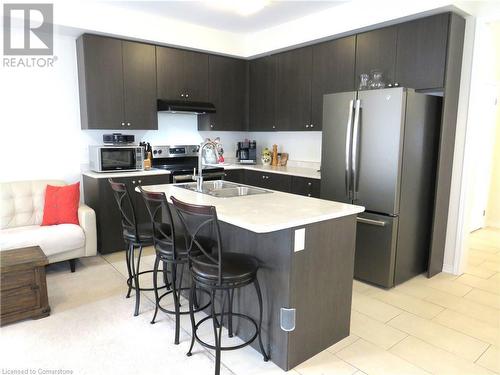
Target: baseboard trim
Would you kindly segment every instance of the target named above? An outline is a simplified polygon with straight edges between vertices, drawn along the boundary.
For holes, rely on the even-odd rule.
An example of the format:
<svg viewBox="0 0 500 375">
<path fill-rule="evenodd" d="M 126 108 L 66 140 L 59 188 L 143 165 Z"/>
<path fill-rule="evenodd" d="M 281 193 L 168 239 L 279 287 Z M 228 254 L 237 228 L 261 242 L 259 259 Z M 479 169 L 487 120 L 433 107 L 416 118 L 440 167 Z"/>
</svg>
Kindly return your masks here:
<svg viewBox="0 0 500 375">
<path fill-rule="evenodd" d="M 442 272 L 453 274 L 457 275 L 456 274 L 454 271 L 454 267 L 453 264 L 443 264 Z"/>
</svg>

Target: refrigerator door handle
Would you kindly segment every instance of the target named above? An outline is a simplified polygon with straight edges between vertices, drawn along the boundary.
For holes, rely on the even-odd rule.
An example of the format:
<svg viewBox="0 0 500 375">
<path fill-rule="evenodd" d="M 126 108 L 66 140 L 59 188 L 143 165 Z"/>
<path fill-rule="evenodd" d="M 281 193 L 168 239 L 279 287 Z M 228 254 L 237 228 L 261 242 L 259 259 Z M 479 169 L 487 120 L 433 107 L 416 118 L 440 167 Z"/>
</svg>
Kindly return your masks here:
<svg viewBox="0 0 500 375">
<path fill-rule="evenodd" d="M 350 164 L 351 158 L 352 122 L 352 117 L 354 104 L 354 100 L 349 100 L 349 111 L 348 116 L 346 136 L 345 153 L 345 182 L 346 194 L 350 200 L 352 199 L 351 192 L 351 168 Z"/>
<path fill-rule="evenodd" d="M 353 184 L 353 189 L 352 187 L 353 195 L 353 200 L 356 200 L 356 196 L 358 191 L 359 179 L 358 172 L 359 157 L 358 159 L 359 153 L 359 122 L 361 103 L 358 98 L 355 102 L 354 126 L 353 130 L 352 153 L 352 170 L 353 178 L 352 176 Z"/>
<path fill-rule="evenodd" d="M 384 227 L 387 223 L 383 221 L 369 219 L 365 218 L 357 217 L 357 222 L 372 225 Z"/>
</svg>

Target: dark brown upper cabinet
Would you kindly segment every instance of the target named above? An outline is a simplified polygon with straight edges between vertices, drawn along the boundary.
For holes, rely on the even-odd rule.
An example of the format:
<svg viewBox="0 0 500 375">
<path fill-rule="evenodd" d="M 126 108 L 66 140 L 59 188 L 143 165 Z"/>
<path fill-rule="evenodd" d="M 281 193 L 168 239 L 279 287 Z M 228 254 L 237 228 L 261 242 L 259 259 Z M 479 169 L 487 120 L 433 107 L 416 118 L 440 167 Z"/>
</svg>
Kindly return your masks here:
<svg viewBox="0 0 500 375">
<path fill-rule="evenodd" d="M 155 46 L 94 35 L 85 34 L 77 39 L 77 55 L 79 82 L 81 123 L 81 129 L 157 129 L 156 102 Z"/>
<path fill-rule="evenodd" d="M 397 57 L 396 70 L 396 81 L 402 86 L 417 89 L 426 89 L 443 88 L 445 71 L 448 33 L 449 13 L 445 13 L 408 22 L 398 25 Z"/>
<path fill-rule="evenodd" d="M 383 79 L 386 84 L 395 82 L 396 51 L 397 43 L 397 26 L 393 26 L 362 33 L 357 35 L 356 48 L 356 80 L 355 78 L 356 87 L 359 86 L 359 78 L 360 74 L 365 73 L 369 74 L 373 70 L 380 70 L 383 74 Z"/>
<path fill-rule="evenodd" d="M 322 122 L 323 95 L 338 92 L 351 91 L 355 89 L 355 67 L 356 35 L 334 40 L 318 44 L 313 46 L 312 89 L 312 120 L 313 130 L 321 130 Z"/>
<path fill-rule="evenodd" d="M 155 46 L 126 41 L 122 42 L 124 82 L 124 110 L 126 122 L 136 129 L 157 129 L 157 114 L 156 95 Z"/>
<path fill-rule="evenodd" d="M 199 130 L 243 131 L 248 129 L 248 62 L 245 60 L 213 55 L 209 55 L 209 92 L 208 101 L 214 104 L 216 109 L 216 113 L 207 115 L 199 116 L 198 125 Z"/>
<path fill-rule="evenodd" d="M 208 101 L 208 55 L 206 54 L 197 52 L 157 46 L 156 51 L 157 91 L 158 98 L 175 100 Z"/>
<path fill-rule="evenodd" d="M 311 118 L 311 90 L 312 68 L 312 47 L 305 47 L 278 54 L 278 64 L 276 84 L 276 130 L 310 130 Z"/>
<path fill-rule="evenodd" d="M 249 62 L 249 129 L 252 131 L 267 131 L 276 129 L 275 113 L 276 105 L 275 101 L 276 97 L 276 82 L 277 56 L 268 56 L 256 59 Z"/>
</svg>

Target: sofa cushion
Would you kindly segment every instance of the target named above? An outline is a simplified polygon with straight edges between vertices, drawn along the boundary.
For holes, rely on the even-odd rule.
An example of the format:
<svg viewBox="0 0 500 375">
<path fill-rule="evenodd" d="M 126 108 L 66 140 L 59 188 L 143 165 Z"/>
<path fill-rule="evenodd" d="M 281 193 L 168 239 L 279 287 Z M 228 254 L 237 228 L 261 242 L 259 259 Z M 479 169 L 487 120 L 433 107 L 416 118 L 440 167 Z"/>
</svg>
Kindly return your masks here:
<svg viewBox="0 0 500 375">
<path fill-rule="evenodd" d="M 42 222 L 46 185 L 62 186 L 67 184 L 63 181 L 55 180 L 35 180 L 33 181 L 28 181 L 8 182 L 0 183 L 0 229 L 24 226 L 29 225 L 38 225 Z"/>
<path fill-rule="evenodd" d="M 45 226 L 34 225 L 9 228 L 0 230 L 0 250 L 5 250 L 33 246 L 37 245 L 41 247 L 46 256 L 48 256 L 84 247 L 85 243 L 85 236 L 81 227 L 73 224 L 59 224 L 61 225 Z"/>
</svg>

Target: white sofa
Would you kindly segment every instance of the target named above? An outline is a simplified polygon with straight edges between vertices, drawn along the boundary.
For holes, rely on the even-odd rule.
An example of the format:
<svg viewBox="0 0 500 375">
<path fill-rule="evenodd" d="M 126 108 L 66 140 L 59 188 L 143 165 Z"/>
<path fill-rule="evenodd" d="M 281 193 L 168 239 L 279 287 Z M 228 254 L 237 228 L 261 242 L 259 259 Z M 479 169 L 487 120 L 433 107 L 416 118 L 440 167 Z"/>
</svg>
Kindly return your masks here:
<svg viewBox="0 0 500 375">
<path fill-rule="evenodd" d="M 57 180 L 34 180 L 30 181 L 6 182 L 0 183 L 0 251 L 37 245 L 41 248 L 51 263 L 67 260 L 70 260 L 71 268 L 74 272 L 74 259 L 81 257 L 96 255 L 97 244 L 95 211 L 82 203 L 78 210 L 79 225 L 71 224 L 64 224 L 49 226 L 41 226 L 43 215 L 46 185 L 62 186 L 67 184 L 63 181 Z"/>
</svg>

